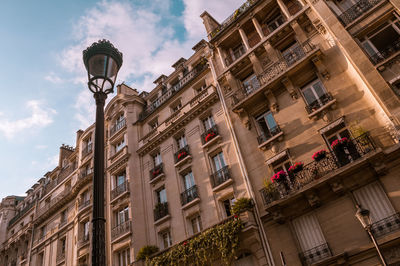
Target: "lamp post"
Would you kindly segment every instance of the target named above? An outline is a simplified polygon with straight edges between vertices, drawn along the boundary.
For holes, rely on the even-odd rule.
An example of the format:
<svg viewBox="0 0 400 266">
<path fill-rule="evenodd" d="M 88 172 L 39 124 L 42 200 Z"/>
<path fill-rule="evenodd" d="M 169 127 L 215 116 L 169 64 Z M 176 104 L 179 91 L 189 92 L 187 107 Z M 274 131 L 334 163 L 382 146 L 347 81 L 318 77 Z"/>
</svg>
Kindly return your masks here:
<svg viewBox="0 0 400 266">
<path fill-rule="evenodd" d="M 355 215 L 360 222 L 363 227 L 368 233 L 374 245 L 379 256 L 383 266 L 387 266 L 387 264 L 381 252 L 378 244 L 371 230 L 372 221 L 371 220 L 370 215 L 370 211 L 361 207 L 361 205 L 357 205 L 357 211 Z"/>
<path fill-rule="evenodd" d="M 95 146 L 94 149 L 94 164 L 93 187 L 93 200 L 92 223 L 92 265 L 101 266 L 106 266 L 105 245 L 105 227 L 104 206 L 104 107 L 107 94 L 112 93 L 117 74 L 123 62 L 121 53 L 107 40 L 101 40 L 94 43 L 83 52 L 83 59 L 88 75 L 88 87 L 93 94 L 96 102 Z"/>
</svg>

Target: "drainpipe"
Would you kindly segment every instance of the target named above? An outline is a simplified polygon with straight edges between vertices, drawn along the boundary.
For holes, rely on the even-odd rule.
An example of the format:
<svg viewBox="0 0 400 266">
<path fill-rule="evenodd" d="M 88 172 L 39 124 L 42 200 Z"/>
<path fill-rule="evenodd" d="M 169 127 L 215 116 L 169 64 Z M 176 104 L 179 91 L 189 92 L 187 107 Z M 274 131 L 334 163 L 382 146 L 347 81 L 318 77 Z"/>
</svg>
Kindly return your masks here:
<svg viewBox="0 0 400 266">
<path fill-rule="evenodd" d="M 255 203 L 255 198 L 252 187 L 250 182 L 245 164 L 243 159 L 235 132 L 233 128 L 232 122 L 229 115 L 227 106 L 220 87 L 217 78 L 214 66 L 212 60 L 214 53 L 213 49 L 209 49 L 211 50 L 211 56 L 208 62 L 210 65 L 213 78 L 215 81 L 218 95 L 220 99 L 225 118 L 227 122 L 230 134 L 233 141 L 233 145 L 235 150 L 238 157 L 240 171 L 244 178 L 246 189 L 248 193 Z M 275 266 L 273 259 L 272 254 L 264 228 L 260 217 L 260 213 L 256 203 L 254 209 L 255 211 L 255 219 L 260 233 L 262 245 L 265 255 L 270 266 Z"/>
</svg>

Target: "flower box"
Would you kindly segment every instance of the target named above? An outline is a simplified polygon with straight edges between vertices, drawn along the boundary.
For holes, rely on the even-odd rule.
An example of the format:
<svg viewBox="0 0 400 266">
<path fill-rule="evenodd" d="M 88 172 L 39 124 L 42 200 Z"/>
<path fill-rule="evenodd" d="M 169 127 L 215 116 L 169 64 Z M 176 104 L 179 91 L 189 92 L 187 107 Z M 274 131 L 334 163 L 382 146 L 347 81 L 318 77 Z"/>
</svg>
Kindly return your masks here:
<svg viewBox="0 0 400 266">
<path fill-rule="evenodd" d="M 213 132 L 211 132 L 207 134 L 204 139 L 205 143 L 207 143 L 207 142 L 212 139 L 217 135 Z"/>
<path fill-rule="evenodd" d="M 301 162 L 296 162 L 295 164 L 289 167 L 288 172 L 296 174 L 297 173 L 301 171 L 302 169 L 303 171 L 303 163 Z"/>
<path fill-rule="evenodd" d="M 179 160 L 187 156 L 187 152 L 186 151 L 182 151 L 182 152 L 178 154 L 177 159 Z"/>
<path fill-rule="evenodd" d="M 341 139 L 337 139 L 332 142 L 331 145 L 332 150 L 334 150 L 342 147 L 347 145 L 349 141 L 346 137 L 345 137 Z"/>
<path fill-rule="evenodd" d="M 316 152 L 312 155 L 312 159 L 318 162 L 319 161 L 325 158 L 326 156 L 326 150 L 321 150 Z"/>
<path fill-rule="evenodd" d="M 282 170 L 274 174 L 271 178 L 271 180 L 273 183 L 278 182 L 278 183 L 285 182 L 286 180 L 287 173 L 284 171 Z"/>
</svg>

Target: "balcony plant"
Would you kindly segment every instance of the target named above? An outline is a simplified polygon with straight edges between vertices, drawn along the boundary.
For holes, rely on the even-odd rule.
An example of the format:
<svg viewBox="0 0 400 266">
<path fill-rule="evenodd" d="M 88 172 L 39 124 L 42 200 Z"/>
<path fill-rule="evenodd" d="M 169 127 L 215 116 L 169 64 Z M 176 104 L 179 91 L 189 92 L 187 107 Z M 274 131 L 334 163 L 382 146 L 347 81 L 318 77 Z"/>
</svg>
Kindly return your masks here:
<svg viewBox="0 0 400 266">
<path fill-rule="evenodd" d="M 286 181 L 286 179 L 287 173 L 285 171 L 281 170 L 274 174 L 271 178 L 272 183 L 278 182 L 276 183 L 282 183 Z"/>
<path fill-rule="evenodd" d="M 206 230 L 201 233 L 174 246 L 173 246 L 164 252 L 149 259 L 147 264 L 156 266 L 167 265 L 210 265 L 213 263 L 212 259 L 214 254 L 217 253 L 225 265 L 230 265 L 239 247 L 239 234 L 243 227 L 241 220 L 237 218 L 231 219 Z"/>
<path fill-rule="evenodd" d="M 348 144 L 349 140 L 345 137 L 343 138 L 334 140 L 331 144 L 331 146 L 332 150 L 336 150 L 342 148 Z"/>
<path fill-rule="evenodd" d="M 187 156 L 189 154 L 185 151 L 183 151 L 179 153 L 177 157 L 177 159 L 178 161 Z"/>
<path fill-rule="evenodd" d="M 216 136 L 215 132 L 212 132 L 208 133 L 205 137 L 205 139 L 204 139 L 206 143 L 210 140 L 212 139 Z"/>
<path fill-rule="evenodd" d="M 289 167 L 288 172 L 291 173 L 295 174 L 301 171 L 302 169 L 303 171 L 303 165 L 305 165 L 301 162 L 296 162 L 295 164 Z"/>
<path fill-rule="evenodd" d="M 312 155 L 312 159 L 316 161 L 316 162 L 320 161 L 326 157 L 326 150 L 322 149 L 323 150 L 320 150 L 316 152 Z"/>
<path fill-rule="evenodd" d="M 152 171 L 152 177 L 154 178 L 161 174 L 161 169 L 159 168 L 155 169 Z"/>
<path fill-rule="evenodd" d="M 232 213 L 236 214 L 236 215 L 240 214 L 240 213 L 251 209 L 254 207 L 253 202 L 250 198 L 237 198 L 235 202 L 232 207 Z"/>
<path fill-rule="evenodd" d="M 139 251 L 136 258 L 138 260 L 146 260 L 152 255 L 158 252 L 159 250 L 160 249 L 156 246 L 152 245 L 145 245 L 147 246 L 143 246 Z"/>
</svg>

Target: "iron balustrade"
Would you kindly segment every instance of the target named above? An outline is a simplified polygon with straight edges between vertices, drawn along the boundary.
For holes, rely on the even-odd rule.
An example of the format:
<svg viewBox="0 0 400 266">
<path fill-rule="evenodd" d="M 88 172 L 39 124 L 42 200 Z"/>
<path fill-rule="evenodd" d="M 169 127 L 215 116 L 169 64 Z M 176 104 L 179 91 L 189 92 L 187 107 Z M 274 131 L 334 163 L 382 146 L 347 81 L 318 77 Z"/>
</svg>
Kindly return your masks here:
<svg viewBox="0 0 400 266">
<path fill-rule="evenodd" d="M 154 210 L 154 220 L 156 221 L 168 215 L 169 215 L 168 204 L 169 203 L 165 202 L 163 203 L 157 203 Z"/>
<path fill-rule="evenodd" d="M 399 51 L 400 51 L 400 38 L 398 39 L 392 43 L 388 44 L 385 48 L 374 54 L 369 56 L 371 60 L 374 64 L 377 64 L 383 61 Z"/>
<path fill-rule="evenodd" d="M 126 125 L 126 120 L 124 117 L 123 119 L 119 121 L 112 126 L 110 130 L 110 137 L 112 136 Z"/>
<path fill-rule="evenodd" d="M 226 166 L 215 172 L 211 175 L 212 184 L 213 188 L 225 182 L 230 179 L 231 179 L 231 177 L 228 166 Z"/>
<path fill-rule="evenodd" d="M 56 260 L 58 262 L 59 262 L 65 259 L 65 251 L 57 253 Z"/>
<path fill-rule="evenodd" d="M 34 201 L 30 203 L 20 211 L 18 212 L 17 213 L 13 218 L 11 218 L 8 224 L 8 227 L 12 226 L 15 222 L 19 220 L 19 218 L 20 218 L 31 209 L 35 205 L 36 201 Z"/>
<path fill-rule="evenodd" d="M 181 202 L 182 206 L 183 206 L 190 202 L 199 197 L 198 195 L 197 186 L 195 185 L 181 193 Z"/>
<path fill-rule="evenodd" d="M 143 120 L 153 113 L 156 109 L 169 99 L 179 91 L 187 84 L 192 80 L 202 73 L 202 72 L 209 67 L 204 58 L 202 62 L 197 65 L 189 72 L 180 79 L 177 84 L 176 84 L 167 90 L 164 94 L 157 98 L 154 102 L 149 105 L 141 112 L 139 116 L 139 120 Z"/>
<path fill-rule="evenodd" d="M 346 26 L 355 20 L 381 2 L 383 0 L 361 0 L 346 10 L 340 15 L 338 17 L 344 26 Z"/>
<path fill-rule="evenodd" d="M 219 135 L 217 126 L 215 124 L 214 126 L 205 131 L 201 136 L 201 140 L 203 145 L 205 144 Z"/>
<path fill-rule="evenodd" d="M 128 183 L 129 182 L 125 181 L 124 182 L 114 188 L 111 192 L 111 200 L 115 199 L 117 197 L 123 193 L 127 191 L 128 191 Z"/>
<path fill-rule="evenodd" d="M 163 164 L 164 163 L 159 163 L 158 165 L 154 166 L 154 168 L 150 170 L 150 180 L 152 180 L 158 176 L 164 173 Z"/>
<path fill-rule="evenodd" d="M 297 44 L 292 47 L 288 50 L 286 50 L 284 55 L 282 55 L 283 58 L 279 61 L 273 63 L 264 70 L 258 77 L 261 86 L 267 84 L 274 79 L 285 72 L 288 69 L 297 62 L 301 61 L 305 57 L 316 49 L 316 46 L 312 44 L 308 39 L 302 44 Z M 244 91 L 247 96 L 256 90 L 248 92 Z"/>
<path fill-rule="evenodd" d="M 131 220 L 129 220 L 124 222 L 123 222 L 113 228 L 111 232 L 111 236 L 113 240 L 120 236 L 125 234 L 126 233 L 131 231 Z"/>
<path fill-rule="evenodd" d="M 226 28 L 239 18 L 241 15 L 251 8 L 254 4 L 258 2 L 258 0 L 248 0 L 241 6 L 220 24 L 220 26 L 216 28 L 211 32 L 209 34 L 210 37 L 212 38 L 218 34 L 220 32 Z"/>
<path fill-rule="evenodd" d="M 279 126 L 277 124 L 276 126 L 272 128 L 267 132 L 268 131 L 261 132 L 261 133 L 257 138 L 259 146 L 260 145 L 265 142 L 267 141 L 281 132 L 282 132 Z"/>
<path fill-rule="evenodd" d="M 334 99 L 332 96 L 329 92 L 326 92 L 326 93 L 316 100 L 305 106 L 305 108 L 308 114 L 310 114 L 316 111 L 327 104 L 328 103 L 334 100 Z"/>
<path fill-rule="evenodd" d="M 372 232 L 374 236 L 378 238 L 386 235 L 392 232 L 396 231 L 400 229 L 400 217 L 399 212 L 395 214 L 390 216 L 376 222 L 371 225 L 371 232 Z"/>
<path fill-rule="evenodd" d="M 332 256 L 332 254 L 329 247 L 327 243 L 325 243 L 321 245 L 313 248 L 309 250 L 305 251 L 300 254 L 300 256 L 304 262 L 308 265 L 315 263 L 324 259 Z"/>
<path fill-rule="evenodd" d="M 188 156 L 190 155 L 189 148 L 189 147 L 187 144 L 186 146 L 180 149 L 174 154 L 175 162 L 176 163 L 182 160 Z"/>
<path fill-rule="evenodd" d="M 275 201 L 283 198 L 299 190 L 308 184 L 346 165 L 375 150 L 375 146 L 370 137 L 368 132 L 356 138 L 350 139 L 346 145 L 339 149 L 337 149 L 332 152 L 327 152 L 324 158 L 318 161 L 313 161 L 303 166 L 302 170 L 298 171 L 297 173 L 289 172 L 286 178 L 283 179 L 270 184 L 269 188 L 264 188 L 260 190 L 265 206 L 269 205 Z"/>
<path fill-rule="evenodd" d="M 81 210 L 86 207 L 90 205 L 91 201 L 90 203 L 90 199 L 85 200 L 81 201 L 79 205 L 78 210 Z"/>
<path fill-rule="evenodd" d="M 83 148 L 82 153 L 82 157 L 84 157 L 91 153 L 93 150 L 93 144 L 91 143 L 89 144 L 88 144 Z"/>
<path fill-rule="evenodd" d="M 253 78 L 247 82 L 246 83 L 242 83 L 242 87 L 246 95 L 248 95 L 259 89 L 261 85 L 257 77 L 256 77 L 254 78 Z"/>
</svg>

